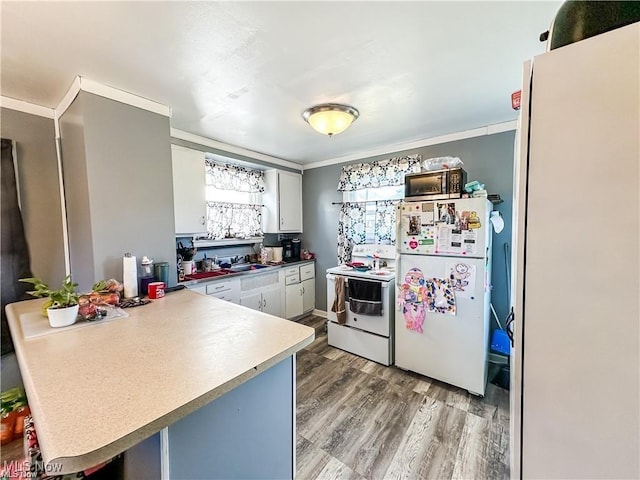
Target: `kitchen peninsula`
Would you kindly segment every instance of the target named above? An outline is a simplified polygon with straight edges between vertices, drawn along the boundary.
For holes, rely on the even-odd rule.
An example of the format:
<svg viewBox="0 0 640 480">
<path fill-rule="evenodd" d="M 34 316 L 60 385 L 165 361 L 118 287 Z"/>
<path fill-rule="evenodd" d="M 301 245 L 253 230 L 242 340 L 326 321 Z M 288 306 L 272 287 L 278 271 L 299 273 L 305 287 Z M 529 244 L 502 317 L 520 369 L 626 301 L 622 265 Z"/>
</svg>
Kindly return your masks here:
<svg viewBox="0 0 640 480">
<path fill-rule="evenodd" d="M 7 305 L 7 314 L 44 461 L 61 465 L 63 473 L 81 471 L 124 452 L 160 431 L 162 478 L 293 478 L 295 461 L 295 353 L 314 340 L 314 330 L 305 326 L 214 298 L 184 290 L 171 293 L 147 305 L 126 310 L 129 316 L 26 338 L 22 326 L 22 320 L 39 312 L 42 300 L 31 300 Z"/>
</svg>

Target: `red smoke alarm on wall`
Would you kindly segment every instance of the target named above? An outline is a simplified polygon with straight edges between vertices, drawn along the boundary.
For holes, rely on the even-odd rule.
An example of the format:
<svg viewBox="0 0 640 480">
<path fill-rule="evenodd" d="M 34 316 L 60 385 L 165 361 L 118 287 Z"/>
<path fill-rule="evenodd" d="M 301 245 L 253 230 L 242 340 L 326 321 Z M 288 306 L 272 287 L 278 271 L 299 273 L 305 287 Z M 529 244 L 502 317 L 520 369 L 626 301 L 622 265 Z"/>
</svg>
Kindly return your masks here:
<svg viewBox="0 0 640 480">
<path fill-rule="evenodd" d="M 512 107 L 515 111 L 520 109 L 521 101 L 521 89 L 517 91 L 512 93 L 511 98 L 512 103 Z"/>
</svg>

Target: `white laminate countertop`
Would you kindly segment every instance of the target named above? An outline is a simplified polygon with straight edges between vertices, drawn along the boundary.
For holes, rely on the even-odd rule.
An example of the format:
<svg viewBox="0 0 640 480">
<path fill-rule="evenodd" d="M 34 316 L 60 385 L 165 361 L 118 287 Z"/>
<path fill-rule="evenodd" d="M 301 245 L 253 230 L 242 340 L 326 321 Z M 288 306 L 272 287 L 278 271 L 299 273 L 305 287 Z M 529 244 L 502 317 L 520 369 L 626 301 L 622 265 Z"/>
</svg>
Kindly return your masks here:
<svg viewBox="0 0 640 480">
<path fill-rule="evenodd" d="M 288 262 L 277 265 L 270 265 L 262 269 L 249 271 L 242 271 L 214 277 L 205 278 L 194 280 L 185 280 L 181 282 L 178 282 L 178 285 L 183 285 L 189 287 L 196 285 L 223 280 L 227 280 L 240 277 L 245 278 L 249 276 L 255 276 L 270 273 L 291 267 L 296 267 L 311 263 L 315 263 L 315 259 L 309 259 L 307 260 L 301 260 L 293 262 Z"/>
<path fill-rule="evenodd" d="M 128 317 L 34 338 L 24 339 L 19 317 L 40 310 L 41 298 L 7 305 L 8 318 L 20 368 L 35 423 L 44 462 L 62 464 L 62 473 L 81 471 L 113 457 L 293 354 L 314 340 L 314 330 L 306 326 L 187 290 L 180 290 L 144 306 L 127 309 Z"/>
</svg>

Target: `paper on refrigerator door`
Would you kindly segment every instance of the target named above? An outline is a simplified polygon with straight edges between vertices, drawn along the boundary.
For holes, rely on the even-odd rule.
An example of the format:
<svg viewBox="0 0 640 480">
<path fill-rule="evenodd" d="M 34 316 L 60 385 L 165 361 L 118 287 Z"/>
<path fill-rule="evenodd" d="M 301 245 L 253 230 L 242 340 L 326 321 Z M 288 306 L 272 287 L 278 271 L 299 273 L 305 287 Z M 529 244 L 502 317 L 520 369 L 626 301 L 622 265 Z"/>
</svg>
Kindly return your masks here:
<svg viewBox="0 0 640 480">
<path fill-rule="evenodd" d="M 436 235 L 435 220 L 436 209 L 433 202 L 415 202 L 413 203 L 403 203 L 398 206 L 397 216 L 398 220 L 398 236 L 397 240 L 398 248 L 401 253 L 428 254 L 435 252 Z"/>
<path fill-rule="evenodd" d="M 471 298 L 474 294 L 476 286 L 476 266 L 463 262 L 452 262 L 447 265 L 448 274 L 456 297 L 461 298 Z"/>
<path fill-rule="evenodd" d="M 425 319 L 427 308 L 427 297 L 428 295 L 424 275 L 421 269 L 417 268 L 412 268 L 406 273 L 403 284 L 399 284 L 397 295 L 397 303 L 400 308 L 405 320 L 405 329 L 423 334 L 423 324 Z"/>
</svg>

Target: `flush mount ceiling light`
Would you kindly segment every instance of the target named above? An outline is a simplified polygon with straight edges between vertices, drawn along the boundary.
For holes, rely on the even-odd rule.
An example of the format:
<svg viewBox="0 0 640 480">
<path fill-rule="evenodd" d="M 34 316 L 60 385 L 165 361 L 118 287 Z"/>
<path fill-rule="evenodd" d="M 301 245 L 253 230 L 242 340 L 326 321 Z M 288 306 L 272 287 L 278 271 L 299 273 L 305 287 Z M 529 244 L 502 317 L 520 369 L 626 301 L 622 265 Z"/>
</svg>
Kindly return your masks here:
<svg viewBox="0 0 640 480">
<path fill-rule="evenodd" d="M 341 133 L 349 127 L 353 121 L 359 117 L 359 113 L 357 109 L 348 105 L 334 104 L 328 104 L 317 105 L 309 108 L 303 112 L 303 117 L 309 124 L 312 128 L 320 133 L 330 136 Z"/>
</svg>

